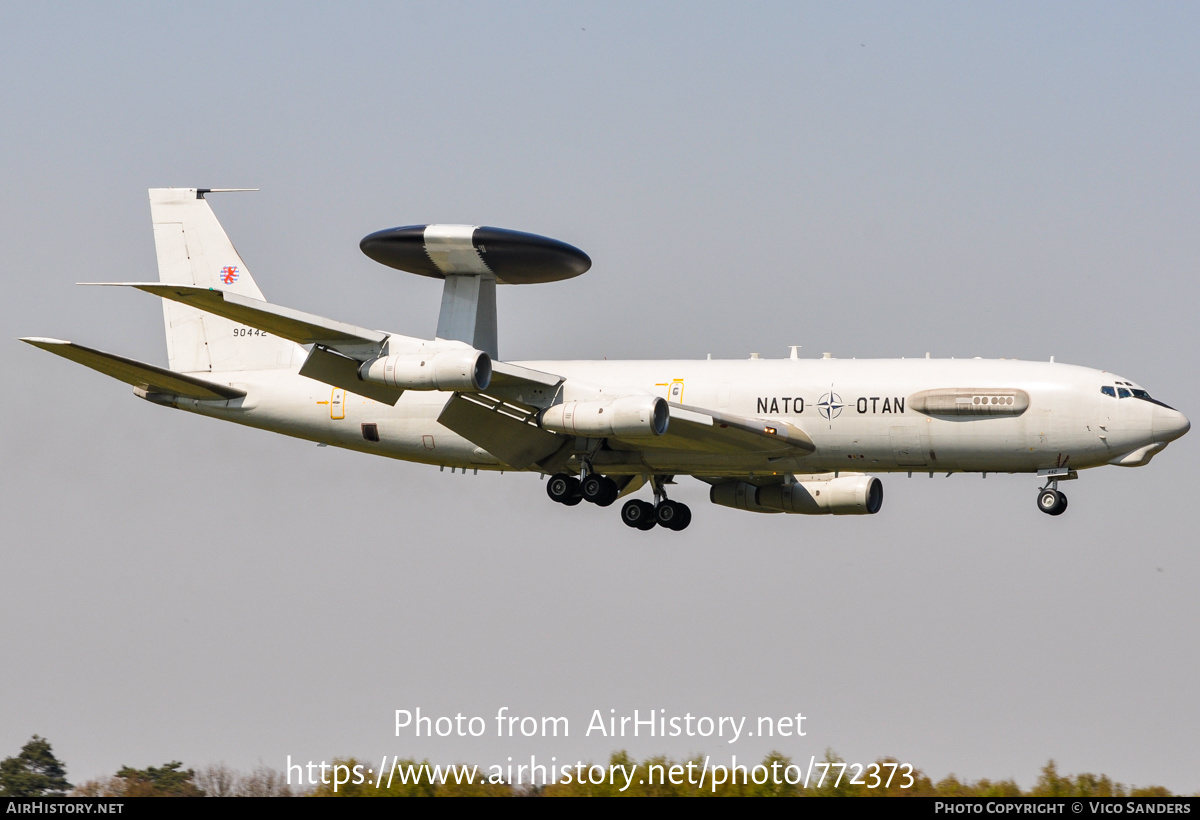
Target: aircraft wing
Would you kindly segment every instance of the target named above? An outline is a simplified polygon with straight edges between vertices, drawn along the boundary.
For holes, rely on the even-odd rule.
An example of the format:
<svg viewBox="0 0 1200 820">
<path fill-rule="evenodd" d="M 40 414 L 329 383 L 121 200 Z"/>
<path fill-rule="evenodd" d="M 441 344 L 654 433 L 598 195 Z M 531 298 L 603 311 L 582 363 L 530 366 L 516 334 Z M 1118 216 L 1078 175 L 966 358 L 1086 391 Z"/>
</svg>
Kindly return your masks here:
<svg viewBox="0 0 1200 820">
<path fill-rule="evenodd" d="M 637 450 L 642 449 L 700 451 L 721 454 L 807 455 L 816 449 L 812 439 L 798 427 L 782 420 L 765 420 L 740 416 L 701 408 L 669 403 L 671 419 L 666 434 L 652 439 L 608 439 L 615 449 Z"/>
<path fill-rule="evenodd" d="M 438 422 L 463 436 L 515 469 L 534 468 L 550 461 L 571 444 L 573 437 L 544 430 L 538 423 L 540 402 L 530 400 L 530 393 L 540 389 L 554 391 L 559 377 L 505 364 L 495 363 L 511 370 L 504 379 L 493 376 L 493 383 L 484 394 L 458 393 L 445 405 Z M 803 430 L 785 421 L 755 419 L 693 407 L 669 404 L 671 418 L 666 434 L 651 438 L 607 437 L 608 445 L 617 451 L 676 450 L 720 454 L 753 454 L 771 457 L 805 456 L 815 451 L 815 444 Z"/>
<path fill-rule="evenodd" d="M 201 400 L 229 400 L 247 395 L 244 391 L 134 360 L 90 348 L 67 341 L 47 338 L 27 337 L 20 340 L 39 348 L 76 362 L 151 393 L 161 393 Z"/>
<path fill-rule="evenodd" d="M 82 283 L 95 285 L 130 287 L 202 310 L 284 338 L 302 345 L 315 344 L 342 350 L 366 347 L 376 348 L 388 338 L 388 334 L 363 328 L 229 292 L 196 286 L 153 283 Z"/>
</svg>

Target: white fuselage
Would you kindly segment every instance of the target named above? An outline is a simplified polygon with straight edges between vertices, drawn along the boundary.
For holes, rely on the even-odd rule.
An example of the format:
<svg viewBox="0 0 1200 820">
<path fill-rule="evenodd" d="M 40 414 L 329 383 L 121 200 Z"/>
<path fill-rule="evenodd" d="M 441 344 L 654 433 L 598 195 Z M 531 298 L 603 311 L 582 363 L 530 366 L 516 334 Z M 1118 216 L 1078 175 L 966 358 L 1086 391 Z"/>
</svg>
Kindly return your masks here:
<svg viewBox="0 0 1200 820">
<path fill-rule="evenodd" d="M 922 471 L 1034 472 L 1054 468 L 1082 469 L 1112 463 L 1139 466 L 1188 429 L 1187 419 L 1169 407 L 1128 394 L 1135 385 L 1111 373 L 1072 365 L 1011 360 L 853 360 L 827 359 L 522 362 L 518 364 L 566 377 L 562 396 L 567 401 L 603 395 L 653 394 L 677 404 L 748 417 L 788 422 L 809 435 L 817 449 L 809 455 L 780 457 L 646 447 L 600 450 L 590 457 L 595 470 L 614 475 L 645 473 L 721 476 L 792 473 Z M 204 377 L 246 390 L 246 398 L 222 402 L 179 400 L 182 409 L 340 447 L 428 464 L 502 470 L 498 459 L 436 421 L 451 393 L 407 390 L 394 407 L 300 376 L 293 370 L 261 370 L 225 374 L 203 373 Z M 949 416 L 919 412 L 912 406 L 915 393 L 944 390 L 1024 391 L 1029 405 L 1017 416 Z M 363 425 L 374 425 L 379 441 L 366 440 Z"/>
<path fill-rule="evenodd" d="M 496 285 L 556 281 L 582 274 L 592 262 L 581 250 L 556 240 L 503 229 L 464 225 L 418 225 L 376 231 L 359 243 L 366 255 L 393 268 L 445 280 L 436 339 L 422 339 L 357 326 L 267 302 L 206 201 L 207 188 L 166 188 L 149 190 L 159 281 L 105 284 L 133 288 L 163 299 L 168 358 L 165 368 L 60 339 L 27 336 L 22 341 L 130 384 L 137 395 L 156 403 L 342 448 L 450 468 L 529 471 L 547 474 L 546 493 L 555 503 L 607 506 L 649 484 L 655 503 L 630 497 L 620 509 L 624 525 L 682 531 L 692 518 L 687 506 L 666 496 L 672 477 L 687 474 L 709 483 L 712 503 L 752 512 L 849 515 L 875 514 L 884 492 L 875 472 L 1023 472 L 1045 477 L 1037 502 L 1042 513 L 1059 516 L 1068 506 L 1057 482 L 1076 477 L 1077 470 L 1109 464 L 1139 467 L 1189 429 L 1188 419 L 1134 384 L 1111 373 L 1050 361 L 802 358 L 726 360 L 504 362 L 497 354 Z"/>
</svg>

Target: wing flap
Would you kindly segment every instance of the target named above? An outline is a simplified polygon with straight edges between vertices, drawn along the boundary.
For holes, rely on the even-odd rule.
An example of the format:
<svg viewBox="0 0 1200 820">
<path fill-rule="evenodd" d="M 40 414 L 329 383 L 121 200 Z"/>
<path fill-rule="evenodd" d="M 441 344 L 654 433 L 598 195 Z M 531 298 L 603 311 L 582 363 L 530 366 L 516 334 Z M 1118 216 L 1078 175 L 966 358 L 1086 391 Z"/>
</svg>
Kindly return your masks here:
<svg viewBox="0 0 1200 820">
<path fill-rule="evenodd" d="M 244 391 L 134 360 L 90 348 L 67 341 L 44 338 L 30 337 L 19 339 L 38 348 L 78 363 L 131 385 L 153 393 L 163 393 L 200 400 L 229 400 L 247 395 Z"/>
<path fill-rule="evenodd" d="M 439 423 L 452 430 L 490 453 L 502 462 L 517 470 L 531 467 L 561 449 L 568 439 L 540 428 L 532 422 L 534 416 L 527 410 L 481 394 L 460 394 L 455 395 L 446 405 L 439 417 Z"/>
<path fill-rule="evenodd" d="M 493 360 L 492 365 L 492 377 L 487 392 L 503 399 L 536 408 L 545 408 L 553 401 L 559 386 L 565 380 L 560 376 L 504 362 Z"/>
</svg>

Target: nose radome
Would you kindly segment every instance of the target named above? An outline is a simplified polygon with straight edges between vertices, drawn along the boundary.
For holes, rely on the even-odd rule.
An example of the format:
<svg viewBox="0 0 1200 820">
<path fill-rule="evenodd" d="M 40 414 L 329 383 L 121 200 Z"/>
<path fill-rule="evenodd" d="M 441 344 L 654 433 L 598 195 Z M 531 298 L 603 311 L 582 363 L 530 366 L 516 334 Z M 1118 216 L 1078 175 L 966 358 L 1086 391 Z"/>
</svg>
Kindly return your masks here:
<svg viewBox="0 0 1200 820">
<path fill-rule="evenodd" d="M 1155 406 L 1152 422 L 1152 439 L 1157 442 L 1170 442 L 1184 435 L 1190 428 L 1190 422 L 1183 414 L 1171 408 Z"/>
</svg>

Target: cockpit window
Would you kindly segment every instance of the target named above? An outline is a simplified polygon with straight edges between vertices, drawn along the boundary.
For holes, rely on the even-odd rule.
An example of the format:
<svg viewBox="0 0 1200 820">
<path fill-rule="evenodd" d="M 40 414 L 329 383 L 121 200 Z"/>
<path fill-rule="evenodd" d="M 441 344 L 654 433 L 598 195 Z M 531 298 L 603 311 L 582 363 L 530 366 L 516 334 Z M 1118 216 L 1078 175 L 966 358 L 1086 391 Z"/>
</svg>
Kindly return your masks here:
<svg viewBox="0 0 1200 820">
<path fill-rule="evenodd" d="M 1142 389 L 1132 388 L 1132 396 L 1141 399 L 1168 409 L 1175 409 L 1156 399 L 1152 398 L 1148 392 Z"/>
<path fill-rule="evenodd" d="M 1133 387 L 1131 382 L 1123 381 L 1116 381 L 1115 385 L 1127 385 L 1125 386 L 1115 386 L 1103 385 L 1100 389 L 1102 394 L 1111 397 L 1118 397 L 1122 399 L 1131 397 L 1140 399 L 1163 407 L 1169 409 L 1173 409 L 1168 405 L 1152 397 L 1146 390 Z"/>
</svg>

